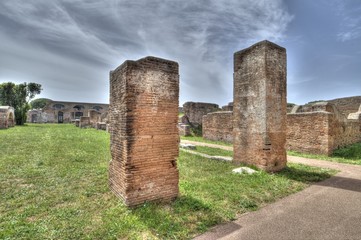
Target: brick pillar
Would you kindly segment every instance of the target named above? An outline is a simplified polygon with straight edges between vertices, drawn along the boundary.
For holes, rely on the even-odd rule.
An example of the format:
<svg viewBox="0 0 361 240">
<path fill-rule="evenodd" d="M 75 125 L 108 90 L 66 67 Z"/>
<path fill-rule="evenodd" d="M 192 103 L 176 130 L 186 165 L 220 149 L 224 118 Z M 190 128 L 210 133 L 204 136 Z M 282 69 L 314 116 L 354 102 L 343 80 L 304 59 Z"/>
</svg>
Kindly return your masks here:
<svg viewBox="0 0 361 240">
<path fill-rule="evenodd" d="M 140 204 L 146 201 L 158 200 L 169 201 L 177 197 L 179 191 L 178 186 L 179 176 L 176 162 L 179 152 L 178 146 L 179 142 L 179 135 L 177 126 L 178 118 L 179 90 L 179 82 L 178 63 L 153 57 L 148 57 L 135 61 L 127 61 L 110 73 L 110 104 L 109 113 L 111 144 L 111 152 L 112 160 L 110 164 L 109 174 L 110 188 L 117 196 L 123 199 L 126 205 L 131 206 Z"/>
<path fill-rule="evenodd" d="M 234 107 L 233 111 L 234 119 L 234 162 L 238 163 L 242 162 L 250 165 L 254 165 L 269 172 L 279 171 L 285 167 L 287 162 L 285 146 L 286 140 L 286 109 L 287 105 L 286 100 L 286 49 L 268 41 L 262 41 L 248 48 L 235 53 L 234 56 Z"/>
</svg>

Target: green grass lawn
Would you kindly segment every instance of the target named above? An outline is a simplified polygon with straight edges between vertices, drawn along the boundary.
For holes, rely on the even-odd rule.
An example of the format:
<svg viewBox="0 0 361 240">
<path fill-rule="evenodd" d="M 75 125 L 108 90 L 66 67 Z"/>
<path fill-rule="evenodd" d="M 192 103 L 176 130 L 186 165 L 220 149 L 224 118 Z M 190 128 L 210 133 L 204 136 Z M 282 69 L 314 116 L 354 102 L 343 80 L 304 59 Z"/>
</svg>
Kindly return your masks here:
<svg viewBox="0 0 361 240">
<path fill-rule="evenodd" d="M 321 155 L 302 153 L 292 151 L 288 151 L 288 155 L 294 156 L 298 156 L 302 157 L 309 158 L 324 160 L 342 163 L 361 165 L 361 143 L 356 143 L 336 150 L 335 149 L 332 155 L 332 156 Z"/>
<path fill-rule="evenodd" d="M 137 208 L 129 209 L 108 190 L 108 164 L 110 159 L 109 146 L 109 134 L 104 131 L 98 131 L 94 129 L 79 129 L 72 125 L 34 124 L 0 131 L 0 144 L 1 148 L 0 163 L 0 239 L 188 239 L 204 231 L 217 224 L 234 219 L 240 214 L 255 210 L 264 205 L 303 189 L 310 183 L 322 180 L 331 176 L 335 171 L 292 164 L 282 172 L 276 174 L 258 173 L 254 175 L 238 175 L 230 173 L 234 166 L 228 162 L 210 160 L 181 151 L 178 161 L 180 176 L 180 197 L 171 204 L 146 203 Z"/>
<path fill-rule="evenodd" d="M 361 165 L 361 142 L 354 144 L 335 150 L 332 155 L 333 156 L 319 155 L 315 154 L 301 153 L 293 151 L 287 151 L 287 154 L 291 156 L 297 156 L 301 157 L 308 158 L 323 160 L 350 164 Z M 232 144 L 220 141 L 215 141 L 203 139 L 202 137 L 190 136 L 186 137 L 182 136 L 181 139 L 186 140 L 200 142 L 215 144 L 227 146 L 233 146 Z M 199 149 L 199 152 L 206 153 L 203 149 Z M 233 156 L 225 152 L 226 156 Z M 223 150 L 226 152 L 228 151 Z M 208 154 L 211 155 L 213 154 Z"/>
</svg>

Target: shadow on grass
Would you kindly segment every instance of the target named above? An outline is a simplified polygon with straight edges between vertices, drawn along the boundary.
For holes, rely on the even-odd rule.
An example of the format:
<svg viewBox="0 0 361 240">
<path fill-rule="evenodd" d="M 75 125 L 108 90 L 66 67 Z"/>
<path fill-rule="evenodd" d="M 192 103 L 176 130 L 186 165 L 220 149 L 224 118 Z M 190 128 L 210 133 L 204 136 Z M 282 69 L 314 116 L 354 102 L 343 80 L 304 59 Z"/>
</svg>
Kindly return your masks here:
<svg viewBox="0 0 361 240">
<path fill-rule="evenodd" d="M 169 239 L 188 238 L 196 233 L 204 232 L 210 227 L 215 225 L 224 221 L 224 219 L 209 205 L 190 196 L 180 196 L 173 202 L 169 204 L 159 203 L 146 203 L 136 208 L 132 209 L 133 214 L 137 216 L 151 231 L 162 239 Z"/>
<path fill-rule="evenodd" d="M 277 173 L 277 175 L 282 176 L 289 179 L 304 183 L 313 183 L 322 181 L 334 175 L 332 173 L 324 172 L 316 172 L 311 169 L 313 168 L 304 165 L 304 169 L 301 169 L 290 166 L 287 167 L 281 171 Z"/>
</svg>

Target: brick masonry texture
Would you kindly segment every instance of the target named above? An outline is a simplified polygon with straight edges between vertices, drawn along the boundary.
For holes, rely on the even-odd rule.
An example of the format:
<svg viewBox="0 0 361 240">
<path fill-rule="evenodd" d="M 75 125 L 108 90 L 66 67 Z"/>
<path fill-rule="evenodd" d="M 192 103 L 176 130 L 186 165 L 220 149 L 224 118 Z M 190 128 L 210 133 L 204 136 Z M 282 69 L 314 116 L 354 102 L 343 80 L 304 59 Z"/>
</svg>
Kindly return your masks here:
<svg viewBox="0 0 361 240">
<path fill-rule="evenodd" d="M 287 114 L 287 142 L 286 146 L 287 150 L 291 150 L 306 153 L 331 155 L 334 150 L 341 147 L 361 141 L 361 105 L 357 112 L 349 114 L 347 120 L 345 115 L 338 111 L 337 107 L 329 102 L 318 102 L 320 103 L 308 104 L 301 106 L 297 106 L 294 113 Z M 229 125 L 233 119 L 227 118 L 228 112 L 217 112 L 217 114 L 210 113 L 202 119 L 207 122 L 203 124 L 203 135 L 205 139 L 213 140 L 217 141 L 226 139 L 230 132 Z M 211 124 L 209 123 L 209 119 L 212 119 Z M 232 142 L 232 140 L 226 142 Z"/>
<path fill-rule="evenodd" d="M 202 126 L 203 130 L 202 135 L 203 133 L 203 138 L 210 140 L 219 141 L 229 142 L 233 142 L 233 112 L 231 111 L 221 111 L 223 112 L 218 112 L 210 113 L 204 116 L 203 115 Z"/>
<path fill-rule="evenodd" d="M 234 162 L 240 162 L 256 166 L 270 172 L 278 171 L 284 168 L 287 162 L 285 146 L 286 140 L 286 49 L 278 46 L 268 41 L 262 41 L 248 48 L 234 54 L 234 103 L 233 107 L 234 123 Z"/>
<path fill-rule="evenodd" d="M 341 113 L 335 105 L 330 102 L 319 102 L 321 103 L 307 104 L 298 108 L 297 112 L 287 115 L 287 150 L 292 150 L 300 152 L 316 154 L 331 155 L 335 149 L 361 141 L 361 119 L 347 119 L 345 115 Z"/>
<path fill-rule="evenodd" d="M 213 112 L 219 111 L 220 110 L 218 105 L 216 104 L 211 103 L 193 102 L 187 102 L 183 104 L 183 109 L 185 116 L 187 116 L 190 123 L 191 124 L 195 126 L 198 126 L 202 124 L 202 117 L 207 114 Z"/>
<path fill-rule="evenodd" d="M 119 197 L 123 199 L 126 205 L 133 206 L 148 201 L 156 200 L 169 201 L 177 197 L 179 191 L 178 187 L 179 175 L 176 162 L 179 152 L 178 146 L 179 142 L 179 135 L 177 126 L 178 118 L 179 90 L 179 76 L 178 63 L 153 57 L 147 57 L 136 61 L 127 61 L 110 73 L 110 107 L 108 116 L 111 139 L 111 154 L 112 158 L 109 169 L 109 181 L 111 190 Z"/>
</svg>

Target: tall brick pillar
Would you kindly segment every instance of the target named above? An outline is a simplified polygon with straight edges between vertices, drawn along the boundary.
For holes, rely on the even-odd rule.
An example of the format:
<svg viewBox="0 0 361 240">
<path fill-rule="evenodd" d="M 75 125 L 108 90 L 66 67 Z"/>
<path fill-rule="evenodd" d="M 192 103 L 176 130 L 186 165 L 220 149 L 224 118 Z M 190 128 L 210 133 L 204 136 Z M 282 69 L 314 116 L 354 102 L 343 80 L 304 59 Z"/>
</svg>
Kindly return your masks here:
<svg viewBox="0 0 361 240">
<path fill-rule="evenodd" d="M 286 49 L 268 41 L 262 41 L 248 48 L 235 53 L 234 56 L 234 107 L 233 111 L 234 119 L 234 128 L 233 132 L 234 136 L 234 162 L 238 162 L 254 165 L 269 172 L 279 171 L 285 167 L 287 162 L 285 146 L 286 140 L 286 109 L 287 105 L 286 100 Z"/>
<path fill-rule="evenodd" d="M 129 206 L 137 205 L 147 201 L 157 200 L 168 201 L 177 197 L 179 191 L 178 186 L 179 176 L 176 162 L 179 152 L 178 146 L 179 142 L 179 135 L 177 126 L 178 120 L 179 90 L 179 76 L 178 63 L 153 57 L 148 57 L 135 61 L 127 61 L 110 73 L 110 104 L 109 113 L 111 144 L 111 153 L 112 159 L 110 163 L 109 175 L 110 187 L 115 194 L 124 200 L 125 204 Z"/>
</svg>

